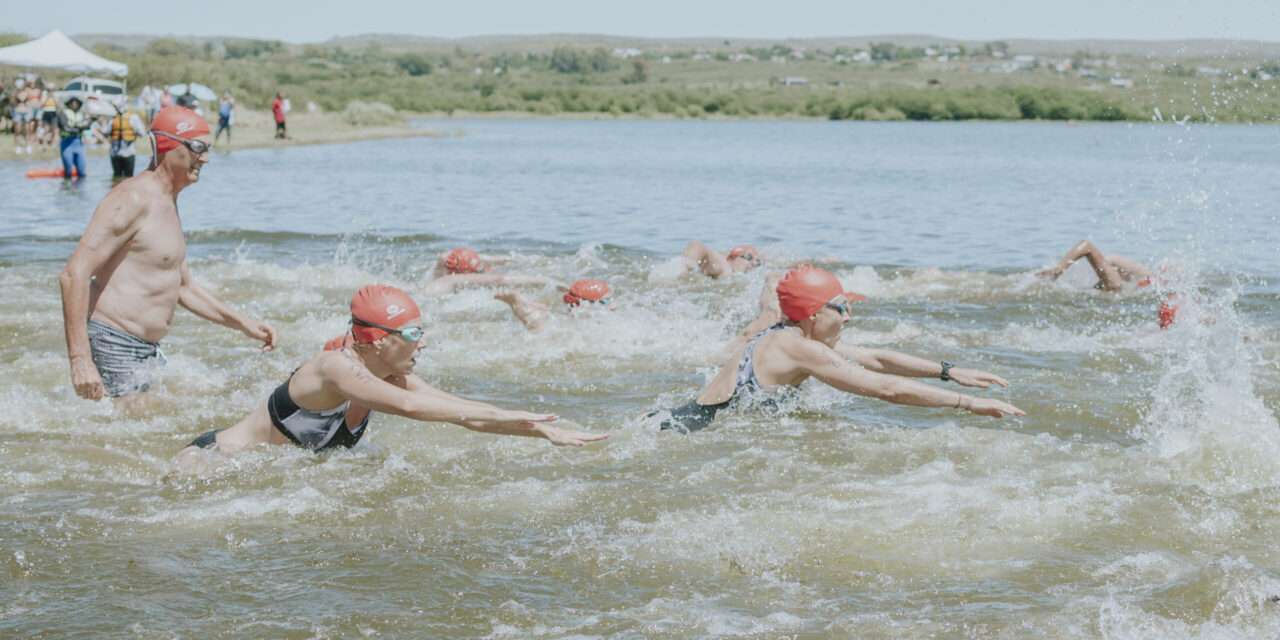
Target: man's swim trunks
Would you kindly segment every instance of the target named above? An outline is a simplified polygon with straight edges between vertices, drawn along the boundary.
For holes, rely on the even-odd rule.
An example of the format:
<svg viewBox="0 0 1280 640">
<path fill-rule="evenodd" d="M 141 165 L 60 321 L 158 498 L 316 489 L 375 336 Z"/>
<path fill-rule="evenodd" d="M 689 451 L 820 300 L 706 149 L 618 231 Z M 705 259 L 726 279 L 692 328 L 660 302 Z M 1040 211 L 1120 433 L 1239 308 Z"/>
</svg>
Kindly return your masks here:
<svg viewBox="0 0 1280 640">
<path fill-rule="evenodd" d="M 88 333 L 93 361 L 102 379 L 108 396 L 117 397 L 147 391 L 150 386 L 152 374 L 167 361 L 157 343 L 148 342 L 104 323 L 91 319 L 88 323 Z"/>
</svg>

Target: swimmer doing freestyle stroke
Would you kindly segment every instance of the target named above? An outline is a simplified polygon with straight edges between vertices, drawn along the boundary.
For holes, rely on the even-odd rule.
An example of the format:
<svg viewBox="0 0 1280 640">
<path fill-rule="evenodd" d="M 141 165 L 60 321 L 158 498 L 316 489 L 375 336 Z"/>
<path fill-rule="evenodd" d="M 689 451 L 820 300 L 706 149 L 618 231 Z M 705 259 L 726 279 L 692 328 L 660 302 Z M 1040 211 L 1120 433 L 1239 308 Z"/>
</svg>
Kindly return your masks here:
<svg viewBox="0 0 1280 640">
<path fill-rule="evenodd" d="M 544 285 L 551 283 L 550 279 L 542 276 L 504 273 L 496 273 L 492 271 L 493 264 L 506 263 L 509 259 L 501 256 L 482 256 L 472 249 L 465 247 L 458 247 L 447 252 L 439 257 L 433 269 L 432 279 L 423 286 L 423 292 L 427 295 L 440 295 L 452 293 L 468 287 Z"/>
<path fill-rule="evenodd" d="M 1080 258 L 1086 258 L 1098 279 L 1094 286 L 1097 289 L 1114 293 L 1146 288 L 1157 282 L 1167 282 L 1169 264 L 1162 264 L 1159 268 L 1160 274 L 1154 274 L 1151 269 L 1132 259 L 1114 254 L 1105 255 L 1088 239 L 1079 242 L 1068 251 L 1058 263 L 1037 273 L 1038 277 L 1056 281 Z M 1160 330 L 1165 330 L 1173 326 L 1185 297 L 1175 292 L 1167 292 L 1157 306 L 1157 319 Z"/>
<path fill-rule="evenodd" d="M 853 365 L 838 348 L 840 332 L 851 316 L 851 303 L 836 276 L 820 268 L 804 265 L 788 271 L 779 281 L 776 288 L 777 300 L 784 319 L 750 337 L 736 348 L 732 362 L 724 366 L 694 401 L 672 410 L 652 413 L 649 417 L 662 418 L 660 428 L 689 432 L 702 429 L 710 424 L 718 412 L 735 403 L 773 399 L 780 390 L 796 387 L 812 376 L 837 390 L 904 405 L 954 408 L 996 418 L 1026 415 L 1022 410 L 1006 402 L 944 390 L 900 376 L 937 372 L 942 379 L 953 379 L 956 372 L 948 363 L 920 365 L 901 353 L 906 359 L 882 358 L 874 352 L 860 358 L 856 349 L 846 352 L 859 362 L 880 367 L 884 374 Z M 972 386 L 984 387 L 1005 382 L 996 376 L 976 371 L 965 380 Z"/>
<path fill-rule="evenodd" d="M 178 467 L 191 468 L 198 464 L 201 450 L 211 449 L 228 454 L 261 444 L 292 444 L 314 451 L 355 446 L 366 433 L 370 412 L 377 411 L 425 422 L 448 422 L 478 432 L 542 438 L 557 446 L 578 446 L 605 439 L 609 436 L 558 428 L 556 415 L 507 410 L 456 396 L 434 388 L 412 372 L 424 333 L 419 306 L 402 290 L 384 285 L 369 285 L 357 290 L 350 303 L 351 332 L 330 341 L 324 351 L 305 362 L 261 404 L 231 428 L 203 433 L 178 455 Z"/>
<path fill-rule="evenodd" d="M 562 299 L 570 313 L 574 313 L 594 308 L 613 310 L 612 292 L 606 281 L 595 279 L 581 279 L 576 281 L 566 289 Z M 503 302 L 509 306 L 514 316 L 531 332 L 540 332 L 551 318 L 549 305 L 534 301 L 517 292 L 508 290 L 495 293 L 494 298 Z"/>
</svg>

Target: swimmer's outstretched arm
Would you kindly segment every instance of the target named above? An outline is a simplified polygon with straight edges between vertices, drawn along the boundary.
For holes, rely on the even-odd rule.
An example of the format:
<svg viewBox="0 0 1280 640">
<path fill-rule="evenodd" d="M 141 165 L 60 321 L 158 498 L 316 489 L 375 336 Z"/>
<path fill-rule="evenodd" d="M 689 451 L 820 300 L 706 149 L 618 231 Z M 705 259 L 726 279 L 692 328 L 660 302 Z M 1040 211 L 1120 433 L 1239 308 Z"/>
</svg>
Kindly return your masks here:
<svg viewBox="0 0 1280 640">
<path fill-rule="evenodd" d="M 518 427 L 514 429 L 502 423 L 491 425 L 473 423 L 459 425 L 475 431 L 497 434 L 536 437 L 543 437 L 556 446 L 581 446 L 587 443 L 608 439 L 608 434 L 595 434 L 562 428 L 543 423 L 536 425 L 535 432 Z M 443 402 L 450 402 L 462 406 L 470 407 L 472 411 L 482 411 L 496 409 L 491 405 L 461 398 L 435 388 L 416 375 L 410 375 L 405 378 L 407 390 Z M 553 416 L 553 421 L 560 422 L 558 417 Z"/>
<path fill-rule="evenodd" d="M 966 410 L 974 414 L 1000 418 L 1010 415 L 1017 416 L 1026 415 L 1023 411 L 1012 405 L 995 399 L 980 398 L 945 390 L 904 378 L 876 373 L 855 367 L 832 349 L 814 341 L 804 341 L 789 348 L 788 353 L 800 370 L 841 391 L 874 398 L 897 404 L 930 407 L 948 407 Z"/>
<path fill-rule="evenodd" d="M 557 445 L 579 446 L 608 436 L 572 432 L 559 429 L 549 424 L 557 419 L 556 415 L 506 410 L 487 404 L 463 399 L 432 388 L 415 375 L 405 376 L 405 389 L 372 375 L 366 368 L 347 358 L 336 355 L 322 360 L 319 370 L 325 384 L 330 384 L 353 403 L 377 411 L 426 422 L 449 422 L 472 430 L 498 434 L 544 438 Z"/>
<path fill-rule="evenodd" d="M 1099 249 L 1086 239 L 1073 246 L 1055 266 L 1037 273 L 1038 276 L 1055 280 L 1063 274 L 1071 265 L 1082 257 L 1087 258 L 1104 288 L 1109 291 L 1117 291 L 1123 288 L 1124 281 L 1115 266 L 1111 264 Z"/>
<path fill-rule="evenodd" d="M 938 362 L 887 349 L 858 347 L 839 342 L 833 349 L 843 357 L 857 363 L 866 369 L 873 372 L 907 377 L 930 378 L 939 378 L 942 373 L 942 364 Z M 992 383 L 1006 388 L 1009 384 L 1005 379 L 985 371 L 966 368 L 954 367 L 947 372 L 950 379 L 963 386 L 982 388 L 988 388 Z"/>
<path fill-rule="evenodd" d="M 544 328 L 549 316 L 549 311 L 546 305 L 530 301 L 519 293 L 511 291 L 502 291 L 495 294 L 494 298 L 507 304 L 512 311 L 514 316 L 531 332 L 537 332 Z"/>
</svg>

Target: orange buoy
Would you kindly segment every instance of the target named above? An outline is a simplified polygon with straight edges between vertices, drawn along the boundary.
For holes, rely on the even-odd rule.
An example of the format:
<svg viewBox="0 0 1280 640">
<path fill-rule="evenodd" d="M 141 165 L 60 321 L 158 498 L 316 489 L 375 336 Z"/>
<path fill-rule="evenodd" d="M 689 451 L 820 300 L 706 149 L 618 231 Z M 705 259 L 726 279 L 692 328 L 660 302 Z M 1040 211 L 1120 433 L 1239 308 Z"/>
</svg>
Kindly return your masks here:
<svg viewBox="0 0 1280 640">
<path fill-rule="evenodd" d="M 26 177 L 30 179 L 39 178 L 61 178 L 65 176 L 62 168 L 55 168 L 53 169 L 33 169 L 26 172 Z M 72 171 L 72 177 L 78 177 L 78 172 L 73 166 Z"/>
</svg>

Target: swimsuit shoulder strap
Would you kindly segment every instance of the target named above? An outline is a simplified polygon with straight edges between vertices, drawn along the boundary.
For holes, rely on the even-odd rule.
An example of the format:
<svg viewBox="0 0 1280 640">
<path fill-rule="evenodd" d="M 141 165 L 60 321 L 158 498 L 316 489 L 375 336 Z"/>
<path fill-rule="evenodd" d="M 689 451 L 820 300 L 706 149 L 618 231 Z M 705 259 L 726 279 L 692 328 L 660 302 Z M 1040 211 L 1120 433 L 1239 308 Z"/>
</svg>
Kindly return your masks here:
<svg viewBox="0 0 1280 640">
<path fill-rule="evenodd" d="M 750 387 L 754 390 L 759 390 L 761 386 L 754 371 L 754 350 L 762 338 L 786 327 L 785 323 L 779 322 L 758 333 L 749 340 L 742 359 L 739 364 L 737 379 L 737 388 Z"/>
</svg>

